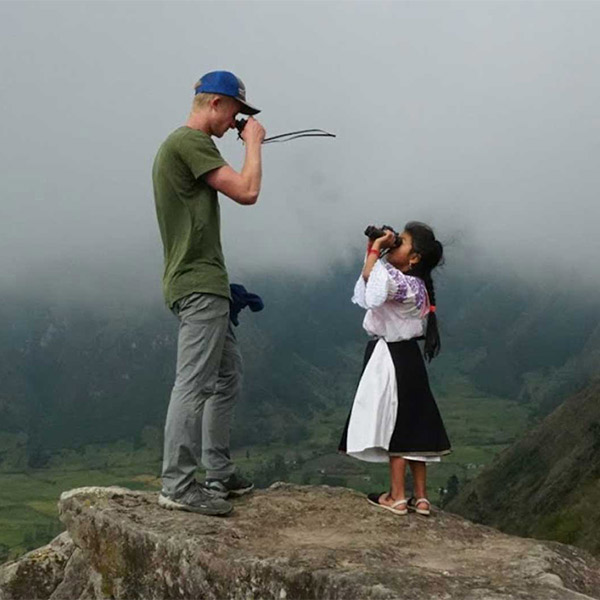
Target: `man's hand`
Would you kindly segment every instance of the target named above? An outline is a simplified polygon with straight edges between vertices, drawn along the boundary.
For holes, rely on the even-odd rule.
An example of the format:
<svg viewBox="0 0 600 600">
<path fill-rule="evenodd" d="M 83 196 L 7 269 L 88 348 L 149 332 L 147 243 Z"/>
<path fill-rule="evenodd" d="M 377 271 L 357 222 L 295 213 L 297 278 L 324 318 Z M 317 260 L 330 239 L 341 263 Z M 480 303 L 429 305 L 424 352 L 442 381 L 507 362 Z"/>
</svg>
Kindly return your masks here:
<svg viewBox="0 0 600 600">
<path fill-rule="evenodd" d="M 253 143 L 262 144 L 266 134 L 264 127 L 253 117 L 249 117 L 242 131 L 241 136 L 242 140 L 246 143 L 249 144 Z"/>
</svg>

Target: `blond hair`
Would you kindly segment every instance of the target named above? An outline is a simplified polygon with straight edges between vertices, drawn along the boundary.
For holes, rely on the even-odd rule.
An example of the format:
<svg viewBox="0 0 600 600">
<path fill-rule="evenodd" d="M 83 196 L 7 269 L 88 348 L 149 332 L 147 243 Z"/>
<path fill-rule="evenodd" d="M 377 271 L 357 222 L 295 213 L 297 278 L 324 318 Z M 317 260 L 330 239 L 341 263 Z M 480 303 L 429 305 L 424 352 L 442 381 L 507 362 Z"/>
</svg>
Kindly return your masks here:
<svg viewBox="0 0 600 600">
<path fill-rule="evenodd" d="M 192 108 L 196 110 L 200 109 L 206 106 L 215 98 L 219 97 L 219 94 L 209 93 L 199 93 L 194 96 Z"/>
</svg>

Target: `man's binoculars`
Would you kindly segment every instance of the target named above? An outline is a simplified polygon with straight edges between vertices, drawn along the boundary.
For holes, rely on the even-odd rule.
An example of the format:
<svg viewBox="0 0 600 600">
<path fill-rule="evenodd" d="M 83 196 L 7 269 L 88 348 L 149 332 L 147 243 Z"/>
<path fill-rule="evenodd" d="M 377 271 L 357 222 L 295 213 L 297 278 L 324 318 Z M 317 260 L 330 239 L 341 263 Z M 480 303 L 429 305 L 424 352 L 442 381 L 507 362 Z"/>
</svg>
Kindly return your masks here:
<svg viewBox="0 0 600 600">
<path fill-rule="evenodd" d="M 235 122 L 235 126 L 238 132 L 238 137 L 240 137 L 243 130 L 247 122 L 247 119 L 236 119 Z"/>
</svg>

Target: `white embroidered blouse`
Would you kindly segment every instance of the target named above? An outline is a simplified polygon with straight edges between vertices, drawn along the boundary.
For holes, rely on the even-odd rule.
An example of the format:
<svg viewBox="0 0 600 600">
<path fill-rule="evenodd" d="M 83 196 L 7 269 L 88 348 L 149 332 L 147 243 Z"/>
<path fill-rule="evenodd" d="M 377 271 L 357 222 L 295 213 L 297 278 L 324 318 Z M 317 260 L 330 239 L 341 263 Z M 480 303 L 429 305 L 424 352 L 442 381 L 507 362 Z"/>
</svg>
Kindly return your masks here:
<svg viewBox="0 0 600 600">
<path fill-rule="evenodd" d="M 406 275 L 394 267 L 384 259 L 377 260 L 366 283 L 361 274 L 355 286 L 352 302 L 367 310 L 362 327 L 371 335 L 392 342 L 410 339 L 423 336 L 425 332 L 426 317 L 430 310 L 429 300 L 423 280 L 414 276 Z"/>
</svg>

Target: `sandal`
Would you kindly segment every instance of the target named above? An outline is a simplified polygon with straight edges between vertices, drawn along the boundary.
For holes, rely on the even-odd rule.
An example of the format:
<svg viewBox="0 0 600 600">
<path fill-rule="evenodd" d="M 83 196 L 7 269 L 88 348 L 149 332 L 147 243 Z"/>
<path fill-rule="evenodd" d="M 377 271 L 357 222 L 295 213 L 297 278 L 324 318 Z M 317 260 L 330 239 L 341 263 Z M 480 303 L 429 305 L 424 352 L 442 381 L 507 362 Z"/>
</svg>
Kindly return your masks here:
<svg viewBox="0 0 600 600">
<path fill-rule="evenodd" d="M 373 493 L 368 495 L 367 500 L 369 503 L 378 507 L 383 508 L 390 511 L 395 514 L 400 515 L 406 515 L 408 512 L 407 503 L 406 499 L 397 500 L 390 505 L 387 505 L 380 503 L 380 499 L 385 493 L 389 498 L 391 493 L 387 492 L 381 493 Z"/>
<path fill-rule="evenodd" d="M 411 497 L 408 502 L 408 509 L 413 510 L 417 513 L 425 516 L 429 516 L 431 511 L 430 510 L 431 505 L 430 501 L 426 498 L 420 498 L 416 499 L 415 497 Z M 419 503 L 427 503 L 427 509 L 418 508 Z"/>
</svg>

